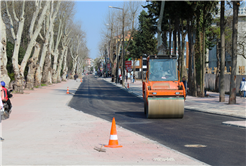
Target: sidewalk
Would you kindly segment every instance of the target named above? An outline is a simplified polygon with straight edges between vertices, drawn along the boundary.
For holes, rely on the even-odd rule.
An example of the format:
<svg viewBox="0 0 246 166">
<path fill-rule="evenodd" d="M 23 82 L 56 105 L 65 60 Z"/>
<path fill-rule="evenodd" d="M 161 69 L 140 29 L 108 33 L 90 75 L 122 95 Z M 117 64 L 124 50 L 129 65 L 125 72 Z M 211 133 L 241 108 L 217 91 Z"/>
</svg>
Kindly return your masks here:
<svg viewBox="0 0 246 166">
<path fill-rule="evenodd" d="M 172 149 L 125 129 L 117 125 L 117 133 L 120 145 L 124 147 L 115 149 L 109 148 L 104 148 L 107 152 L 97 152 L 93 147 L 101 147 L 102 144 L 108 144 L 111 126 L 111 122 L 86 114 L 81 111 L 76 110 L 67 106 L 68 102 L 72 99 L 73 95 L 81 83 L 73 80 L 68 81 L 28 91 L 23 94 L 14 94 L 12 99 L 13 109 L 9 119 L 2 121 L 3 137 L 5 140 L 1 143 L 2 150 L 0 165 L 206 165 L 206 164 Z M 65 94 L 68 86 L 70 94 Z"/>
<path fill-rule="evenodd" d="M 185 101 L 185 109 L 189 109 L 203 112 L 222 115 L 231 116 L 240 118 L 244 118 L 241 120 L 243 121 L 231 122 L 225 122 L 222 124 L 237 126 L 246 128 L 246 121 L 244 120 L 243 119 L 246 119 L 246 99 L 237 96 L 236 100 L 238 104 L 232 105 L 228 105 L 229 95 L 225 95 L 225 102 L 219 102 L 219 93 L 211 92 L 207 92 L 208 97 L 199 97 L 187 96 L 186 100 Z M 111 82 L 111 78 L 104 78 L 104 80 L 124 89 L 142 99 L 142 84 L 141 80 L 137 80 L 137 81 L 133 83 L 128 80 L 129 85 L 129 89 L 125 88 L 123 88 L 121 84 L 118 84 Z"/>
</svg>

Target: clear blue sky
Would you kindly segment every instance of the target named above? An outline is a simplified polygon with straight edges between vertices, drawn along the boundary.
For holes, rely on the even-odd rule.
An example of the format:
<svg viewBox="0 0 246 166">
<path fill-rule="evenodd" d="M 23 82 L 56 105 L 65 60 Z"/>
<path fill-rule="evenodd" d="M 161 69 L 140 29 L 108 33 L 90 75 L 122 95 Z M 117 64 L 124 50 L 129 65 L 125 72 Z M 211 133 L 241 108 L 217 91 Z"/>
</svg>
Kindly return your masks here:
<svg viewBox="0 0 246 166">
<path fill-rule="evenodd" d="M 76 1 L 75 4 L 76 13 L 75 16 L 75 21 L 79 21 L 78 20 L 82 22 L 82 30 L 86 32 L 87 46 L 90 51 L 90 55 L 89 53 L 90 58 L 94 59 L 98 57 L 99 55 L 98 46 L 101 39 L 101 31 L 105 26 L 103 25 L 107 16 L 109 10 L 118 10 L 116 9 L 112 9 L 107 6 L 123 7 L 123 2 L 125 1 Z"/>
</svg>

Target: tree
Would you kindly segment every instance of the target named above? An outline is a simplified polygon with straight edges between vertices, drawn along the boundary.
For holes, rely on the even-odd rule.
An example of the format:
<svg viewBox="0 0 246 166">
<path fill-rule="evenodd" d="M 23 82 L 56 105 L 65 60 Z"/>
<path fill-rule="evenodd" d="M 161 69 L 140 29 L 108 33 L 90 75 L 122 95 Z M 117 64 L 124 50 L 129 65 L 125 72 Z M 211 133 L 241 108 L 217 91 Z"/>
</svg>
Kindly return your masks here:
<svg viewBox="0 0 246 166">
<path fill-rule="evenodd" d="M 132 74 L 135 74 L 135 59 L 137 59 L 141 57 L 141 56 L 145 54 L 148 55 L 152 55 L 157 54 L 157 49 L 156 47 L 157 43 L 157 39 L 155 38 L 155 34 L 151 29 L 152 24 L 151 19 L 147 17 L 148 15 L 143 9 L 138 18 L 138 22 L 139 22 L 138 28 L 133 37 L 133 39 L 130 44 L 128 48 L 128 50 L 130 54 L 126 56 L 128 57 L 126 58 L 133 58 L 133 65 L 134 73 Z"/>
<path fill-rule="evenodd" d="M 27 77 L 27 88 L 32 89 L 34 88 L 34 76 L 36 69 L 37 65 L 36 64 L 37 62 L 40 49 L 40 44 L 36 43 L 36 40 L 39 34 L 42 27 L 42 23 L 44 20 L 46 13 L 46 12 L 49 7 L 50 3 L 47 1 L 45 1 L 45 4 L 41 13 L 40 14 L 36 27 L 35 25 L 39 12 L 41 8 L 42 1 L 36 1 L 35 5 L 36 7 L 36 11 L 34 12 L 31 24 L 29 28 L 29 40 L 25 55 L 22 61 L 20 71 L 22 76 L 23 75 L 29 58 L 29 70 Z M 35 50 L 32 58 L 30 60 L 29 57 L 31 56 L 31 51 L 32 53 L 33 46 L 35 46 Z"/>
<path fill-rule="evenodd" d="M 224 21 L 224 14 L 225 6 L 224 1 L 221 1 L 221 9 L 220 13 L 221 11 L 220 20 L 220 27 L 221 43 L 221 59 L 220 64 L 221 62 L 220 68 L 221 66 L 220 75 L 220 90 L 219 101 L 221 102 L 225 102 L 225 84 L 224 86 L 225 82 L 224 77 L 225 59 L 225 37 L 224 26 L 225 28 Z"/>
<path fill-rule="evenodd" d="M 6 27 L 2 19 L 2 15 L 1 13 L 0 20 L 0 29 L 1 27 L 0 31 L 1 35 L 0 44 L 0 56 L 1 58 L 0 63 L 1 71 L 0 76 L 1 80 L 5 82 L 6 86 L 7 89 L 9 86 L 10 81 L 10 77 L 8 76 L 7 65 L 7 46 L 6 31 Z"/>
<path fill-rule="evenodd" d="M 157 30 L 158 34 L 157 38 L 158 44 L 157 48 L 158 50 L 158 55 L 162 55 L 166 53 L 163 52 L 165 51 L 162 45 L 163 42 L 161 36 L 162 30 L 161 25 L 162 27 L 162 23 L 164 11 L 165 5 L 165 1 L 161 1 L 161 5 L 160 10 L 159 19 L 157 23 Z"/>
<path fill-rule="evenodd" d="M 22 2 L 22 7 L 20 19 L 19 17 L 18 19 L 15 12 L 14 1 L 12 3 L 13 12 L 13 16 L 16 22 L 18 22 L 18 29 L 16 35 L 14 31 L 14 26 L 12 18 L 10 14 L 8 4 L 6 0 L 6 12 L 9 18 L 9 19 L 11 26 L 11 30 L 12 38 L 13 38 L 15 42 L 13 55 L 12 57 L 12 61 L 15 77 L 15 88 L 16 92 L 20 93 L 24 93 L 23 92 L 22 86 L 23 84 L 24 74 L 23 76 L 21 71 L 20 73 L 20 68 L 18 62 L 18 54 L 20 47 L 21 38 L 23 30 L 25 18 L 24 19 L 25 10 L 24 12 L 25 6 L 25 1 Z"/>
<path fill-rule="evenodd" d="M 148 15 L 143 9 L 138 18 L 139 20 L 139 24 L 138 28 L 128 49 L 128 51 L 131 53 L 126 57 L 128 58 L 132 57 L 132 58 L 136 59 L 141 57 L 143 54 L 152 55 L 157 53 L 156 45 L 157 43 L 157 39 L 155 38 L 155 34 L 151 29 L 152 24 L 150 18 L 147 17 Z"/>
<path fill-rule="evenodd" d="M 237 44 L 238 26 L 238 14 L 240 2 L 238 1 L 233 1 L 233 26 L 232 43 L 232 67 L 231 74 L 230 85 L 230 89 L 229 104 L 236 104 L 236 76 L 237 58 Z"/>
<path fill-rule="evenodd" d="M 50 84 L 52 83 L 51 74 L 52 70 L 51 65 L 51 56 L 53 44 L 54 25 L 54 22 L 56 18 L 60 5 L 61 2 L 59 1 L 55 3 L 52 0 L 49 14 L 46 18 L 46 28 L 44 42 L 42 51 L 41 55 L 40 64 L 39 63 L 40 67 L 38 70 L 41 70 L 36 73 L 40 76 L 38 76 L 38 83 L 41 84 L 41 82 L 42 81 L 42 82 L 46 84 Z M 40 78 L 42 78 L 43 79 L 40 82 Z M 54 11 L 54 5 L 56 9 Z"/>
</svg>

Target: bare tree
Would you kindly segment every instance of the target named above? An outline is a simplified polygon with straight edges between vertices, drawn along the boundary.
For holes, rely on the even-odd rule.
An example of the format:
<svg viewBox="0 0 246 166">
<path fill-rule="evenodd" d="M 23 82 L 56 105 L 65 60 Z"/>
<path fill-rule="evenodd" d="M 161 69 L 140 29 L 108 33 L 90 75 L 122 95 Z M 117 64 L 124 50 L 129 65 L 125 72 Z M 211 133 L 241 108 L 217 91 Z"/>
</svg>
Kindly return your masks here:
<svg viewBox="0 0 246 166">
<path fill-rule="evenodd" d="M 23 84 L 24 74 L 23 76 L 21 71 L 20 73 L 20 67 L 18 63 L 18 55 L 20 46 L 21 38 L 23 30 L 25 18 L 24 19 L 25 10 L 24 12 L 25 6 L 25 1 L 23 0 L 22 5 L 22 10 L 20 18 L 17 18 L 15 11 L 14 1 L 12 2 L 13 12 L 13 16 L 16 22 L 18 22 L 18 29 L 16 34 L 14 31 L 14 26 L 13 21 L 8 8 L 8 3 L 6 0 L 6 11 L 10 21 L 11 27 L 12 25 L 11 30 L 12 37 L 14 40 L 14 50 L 12 58 L 12 62 L 15 76 L 15 85 L 14 85 L 16 92 L 21 93 L 23 93 Z"/>
<path fill-rule="evenodd" d="M 76 75 L 75 74 L 77 64 L 77 60 L 79 55 L 79 49 L 82 45 L 83 35 L 81 29 L 82 28 L 78 25 L 77 24 L 75 28 L 74 26 L 74 31 L 76 32 L 72 35 L 74 35 L 72 39 L 72 42 L 70 44 L 70 54 L 72 58 L 72 76 Z"/>
<path fill-rule="evenodd" d="M 38 58 L 38 57 L 40 50 L 40 46 L 36 41 L 37 38 L 39 33 L 40 33 L 45 16 L 50 4 L 48 1 L 45 1 L 45 4 L 38 20 L 38 22 L 36 26 L 35 25 L 39 12 L 41 9 L 41 5 L 42 1 L 36 1 L 35 3 L 36 11 L 34 12 L 31 24 L 29 28 L 29 40 L 30 40 L 24 57 L 21 64 L 21 69 L 20 71 L 22 75 L 24 75 L 24 71 L 28 61 L 29 58 L 29 61 L 29 71 L 27 77 L 27 88 L 32 89 L 34 88 L 34 76 L 36 69 L 37 65 L 36 65 Z M 29 57 L 31 56 L 32 48 L 36 45 L 35 49 L 35 54 L 33 54 L 33 56 L 30 60 Z"/>
<path fill-rule="evenodd" d="M 54 61 L 56 62 L 53 62 L 56 70 L 57 61 L 58 51 L 58 46 L 59 40 L 58 42 L 57 40 L 56 46 L 54 46 L 54 26 L 54 22 L 57 16 L 57 15 L 60 5 L 61 2 L 57 2 L 56 10 L 54 14 L 50 19 L 50 22 L 53 24 L 50 24 L 50 37 L 48 51 L 46 56 L 44 69 L 43 78 L 43 82 L 46 84 L 51 84 L 52 82 L 52 71 L 53 71 L 51 67 L 51 55 L 54 55 Z M 58 31 L 57 39 L 60 40 L 60 35 Z M 54 48 L 55 47 L 56 51 L 55 54 L 53 50 Z M 52 8 L 53 10 L 53 5 Z"/>
<path fill-rule="evenodd" d="M 2 19 L 2 15 L 1 13 L 0 20 L 0 29 L 1 27 L 0 32 L 1 37 L 0 40 L 1 40 L 0 43 L 0 57 L 1 57 L 0 61 L 0 65 L 1 69 L 0 74 L 1 81 L 4 81 L 6 85 L 7 89 L 9 87 L 10 79 L 8 75 L 8 72 L 6 68 L 7 64 L 7 60 L 6 47 L 7 43 L 6 34 L 6 27 Z"/>
<path fill-rule="evenodd" d="M 41 55 L 40 64 L 39 64 L 40 69 L 38 69 L 38 74 L 42 74 L 42 78 L 41 76 L 38 77 L 43 79 L 42 80 L 42 82 L 46 84 L 50 84 L 52 83 L 51 74 L 51 69 L 52 71 L 51 64 L 51 56 L 52 48 L 54 43 L 53 42 L 54 26 L 54 22 L 56 18 L 60 5 L 61 2 L 60 1 L 56 2 L 56 8 L 54 11 L 54 3 L 55 2 L 51 1 L 51 6 L 49 16 L 46 21 L 46 32 L 43 47 Z M 41 84 L 41 81 L 38 80 L 38 83 Z M 44 64 L 45 62 L 45 66 Z"/>
<path fill-rule="evenodd" d="M 51 54 L 53 55 L 53 60 L 54 58 L 53 62 L 52 77 L 52 82 L 55 83 L 57 82 L 57 71 L 58 73 L 57 69 L 58 65 L 57 64 L 59 53 L 58 46 L 60 42 L 62 35 L 62 30 L 64 25 L 64 21 L 66 21 L 61 18 L 59 18 L 59 26 L 57 35 L 56 44 L 54 50 L 51 50 Z"/>
<path fill-rule="evenodd" d="M 67 64 L 62 62 L 66 61 L 68 45 L 71 39 L 69 37 L 70 31 L 71 33 L 71 28 L 70 24 L 74 15 L 74 2 L 63 2 L 62 1 L 60 9 L 61 8 L 59 15 L 64 25 L 62 29 L 61 30 L 62 35 L 61 38 L 61 53 L 58 60 L 57 68 L 56 73 L 54 70 L 54 65 L 53 68 L 53 72 L 55 72 L 56 74 L 57 82 L 61 82 L 61 73 L 62 65 L 63 63 L 63 71 L 67 69 Z M 64 79 L 62 79 L 63 80 L 65 81 L 66 79 L 67 72 L 66 70 L 63 74 Z M 53 79 L 53 83 L 55 80 L 56 79 Z"/>
</svg>

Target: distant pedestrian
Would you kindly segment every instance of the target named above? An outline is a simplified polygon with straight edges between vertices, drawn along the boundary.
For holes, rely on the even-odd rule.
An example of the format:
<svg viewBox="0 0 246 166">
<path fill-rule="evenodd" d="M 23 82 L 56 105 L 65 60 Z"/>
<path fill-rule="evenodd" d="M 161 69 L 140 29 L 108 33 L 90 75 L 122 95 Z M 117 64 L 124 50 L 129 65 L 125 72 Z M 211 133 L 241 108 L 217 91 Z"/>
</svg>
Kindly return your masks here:
<svg viewBox="0 0 246 166">
<path fill-rule="evenodd" d="M 122 75 L 120 75 L 120 84 L 122 84 Z"/>
<path fill-rule="evenodd" d="M 244 77 L 243 76 L 241 83 L 240 82 L 240 86 L 241 96 L 243 94 L 244 99 L 246 95 L 246 82 Z"/>
<path fill-rule="evenodd" d="M 133 80 L 133 75 L 131 73 L 130 78 L 132 82 Z"/>
<path fill-rule="evenodd" d="M 128 75 L 126 75 L 126 83 L 128 80 Z"/>
<path fill-rule="evenodd" d="M 75 81 L 78 77 L 77 73 L 75 73 L 74 78 Z"/>
<path fill-rule="evenodd" d="M 135 79 L 135 75 L 133 75 L 132 83 L 134 83 Z"/>
</svg>

